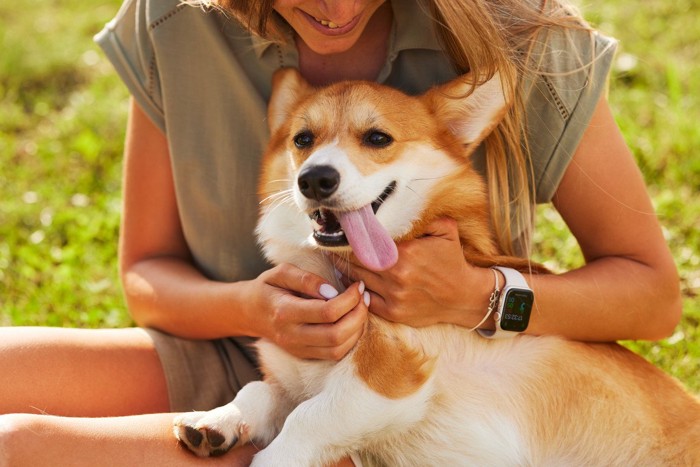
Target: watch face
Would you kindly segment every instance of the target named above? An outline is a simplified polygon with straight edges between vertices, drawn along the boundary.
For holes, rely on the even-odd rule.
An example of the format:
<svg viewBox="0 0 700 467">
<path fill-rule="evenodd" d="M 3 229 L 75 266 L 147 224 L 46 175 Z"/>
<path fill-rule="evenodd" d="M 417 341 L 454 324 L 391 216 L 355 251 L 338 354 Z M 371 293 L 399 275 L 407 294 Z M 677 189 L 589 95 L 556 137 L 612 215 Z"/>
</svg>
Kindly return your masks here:
<svg viewBox="0 0 700 467">
<path fill-rule="evenodd" d="M 518 332 L 522 332 L 527 329 L 534 300 L 534 295 L 531 290 L 523 289 L 509 289 L 504 299 L 500 324 L 502 329 L 506 331 Z"/>
</svg>

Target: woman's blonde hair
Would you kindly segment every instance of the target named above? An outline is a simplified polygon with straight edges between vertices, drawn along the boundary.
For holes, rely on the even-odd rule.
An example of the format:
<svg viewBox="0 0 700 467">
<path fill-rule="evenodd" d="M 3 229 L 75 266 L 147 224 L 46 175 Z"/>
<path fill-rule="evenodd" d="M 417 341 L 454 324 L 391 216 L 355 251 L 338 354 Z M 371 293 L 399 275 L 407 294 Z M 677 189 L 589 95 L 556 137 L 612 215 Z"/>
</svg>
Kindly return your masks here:
<svg viewBox="0 0 700 467">
<path fill-rule="evenodd" d="M 436 32 L 455 69 L 461 73 L 470 72 L 469 77 L 479 77 L 471 85 L 477 86 L 499 72 L 506 94 L 514 97 L 510 111 L 496 129 L 486 140 L 487 180 L 491 210 L 491 219 L 499 246 L 507 254 L 528 256 L 535 206 L 535 195 L 531 164 L 525 131 L 526 125 L 523 92 L 515 92 L 527 76 L 535 76 L 539 71 L 537 60 L 532 59 L 533 50 L 547 40 L 548 31 L 591 30 L 575 9 L 564 0 L 422 0 L 427 14 L 431 15 L 436 24 Z M 271 40 L 282 40 L 283 19 L 273 11 L 273 0 L 213 0 L 218 6 L 238 19 L 253 33 Z"/>
<path fill-rule="evenodd" d="M 529 256 L 536 201 L 532 167 L 526 135 L 525 109 L 523 84 L 525 77 L 533 77 L 541 73 L 539 59 L 532 53 L 546 43 L 549 32 L 558 31 L 583 30 L 592 35 L 592 30 L 573 7 L 562 0 L 428 0 L 428 7 L 437 24 L 437 32 L 445 50 L 458 71 L 471 71 L 470 76 L 487 79 L 499 72 L 506 94 L 513 96 L 513 104 L 505 118 L 486 140 L 486 169 L 492 222 L 499 246 L 506 254 Z M 592 56 L 589 63 L 582 63 L 583 68 L 594 62 Z M 514 92 L 519 86 L 521 92 Z"/>
</svg>

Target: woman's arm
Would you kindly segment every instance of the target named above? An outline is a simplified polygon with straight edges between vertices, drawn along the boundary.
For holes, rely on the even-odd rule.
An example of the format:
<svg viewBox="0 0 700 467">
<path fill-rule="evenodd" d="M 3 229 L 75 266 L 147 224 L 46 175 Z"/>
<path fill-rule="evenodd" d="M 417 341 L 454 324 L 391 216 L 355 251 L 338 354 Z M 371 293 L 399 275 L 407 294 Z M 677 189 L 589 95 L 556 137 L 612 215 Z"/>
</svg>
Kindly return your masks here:
<svg viewBox="0 0 700 467">
<path fill-rule="evenodd" d="M 346 292 L 331 300 L 324 299 L 319 290 L 324 282 L 322 278 L 287 265 L 279 266 L 264 273 L 254 280 L 226 283 L 209 280 L 194 267 L 180 224 L 166 138 L 132 99 L 126 138 L 123 193 L 124 201 L 122 227 L 120 235 L 120 271 L 126 298 L 132 316 L 139 325 L 156 328 L 175 335 L 191 338 L 215 338 L 239 335 L 269 338 L 298 357 L 338 359 L 350 349 L 361 333 L 367 312 L 358 287 L 350 287 Z M 315 299 L 299 298 L 301 294 Z"/>
<path fill-rule="evenodd" d="M 554 203 L 578 241 L 586 260 L 584 267 L 557 275 L 526 276 L 526 280 L 535 292 L 536 299 L 527 334 L 558 334 L 575 340 L 606 341 L 625 339 L 658 339 L 671 334 L 680 319 L 681 301 L 677 271 L 664 239 L 640 173 L 612 117 L 607 102 L 602 99 L 555 195 Z M 469 328 L 476 325 L 484 315 L 495 280 L 490 270 L 474 267 L 460 260 L 461 251 L 455 223 L 446 218 L 431 224 L 426 237 L 399 244 L 399 261 L 395 267 L 382 273 L 376 273 L 337 258 L 337 267 L 354 280 L 363 280 L 372 292 L 371 311 L 390 320 L 417 326 L 449 321 Z M 487 327 L 494 328 L 493 320 L 488 320 Z"/>
<path fill-rule="evenodd" d="M 535 289 L 537 306 L 533 311 L 531 333 L 559 333 L 579 340 L 658 339 L 670 335 L 680 319 L 681 309 L 680 286 L 676 268 L 660 227 L 640 172 L 616 124 L 606 101 L 601 99 L 587 130 L 556 192 L 553 202 L 577 240 L 586 260 L 586 266 L 560 275 L 528 278 L 530 285 Z"/>
</svg>

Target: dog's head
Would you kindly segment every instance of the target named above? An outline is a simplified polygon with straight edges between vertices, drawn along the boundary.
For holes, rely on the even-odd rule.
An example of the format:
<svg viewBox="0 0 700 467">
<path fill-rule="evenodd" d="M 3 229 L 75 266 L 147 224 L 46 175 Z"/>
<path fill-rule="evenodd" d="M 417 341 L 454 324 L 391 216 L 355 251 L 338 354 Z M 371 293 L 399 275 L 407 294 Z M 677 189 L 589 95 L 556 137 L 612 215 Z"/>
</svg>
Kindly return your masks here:
<svg viewBox="0 0 700 467">
<path fill-rule="evenodd" d="M 506 113 L 507 104 L 498 75 L 469 93 L 470 85 L 464 78 L 433 89 L 418 97 L 409 96 L 389 87 L 367 82 L 343 82 L 323 88 L 312 88 L 294 69 L 284 69 L 276 73 L 268 112 L 271 140 L 264 158 L 260 192 L 263 206 L 258 232 L 264 244 L 275 237 L 324 249 L 337 250 L 351 248 L 357 259 L 370 269 L 381 270 L 391 267 L 397 260 L 396 240 L 415 237 L 424 225 L 440 215 L 457 219 L 464 243 L 482 242 L 470 247 L 492 253 L 494 248 L 488 225 L 488 204 L 482 179 L 471 167 L 469 156 Z"/>
</svg>

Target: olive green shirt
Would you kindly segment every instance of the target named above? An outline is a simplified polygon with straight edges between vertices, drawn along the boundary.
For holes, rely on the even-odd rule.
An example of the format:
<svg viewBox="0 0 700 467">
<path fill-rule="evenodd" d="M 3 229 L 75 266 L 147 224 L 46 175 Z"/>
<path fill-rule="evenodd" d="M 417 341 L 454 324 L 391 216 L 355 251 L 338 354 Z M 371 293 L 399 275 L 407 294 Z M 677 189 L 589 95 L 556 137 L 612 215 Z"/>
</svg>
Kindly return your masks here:
<svg viewBox="0 0 700 467">
<path fill-rule="evenodd" d="M 255 241 L 254 232 L 258 210 L 256 191 L 260 159 L 267 142 L 266 105 L 270 94 L 271 76 L 279 67 L 298 67 L 298 56 L 292 40 L 287 44 L 275 44 L 253 36 L 234 20 L 218 12 L 187 5 L 178 0 L 126 0 L 116 17 L 95 37 L 140 106 L 167 137 L 171 156 L 178 206 L 185 237 L 197 266 L 210 278 L 223 281 L 252 279 L 268 267 Z M 597 33 L 592 40 L 583 32 L 571 41 L 555 35 L 545 49 L 539 50 L 547 75 L 536 82 L 526 100 L 529 144 L 532 152 L 537 202 L 548 202 L 553 195 L 604 90 L 616 42 Z M 458 76 L 433 33 L 431 21 L 415 1 L 393 1 L 394 20 L 387 59 L 376 81 L 416 94 Z M 483 171 L 483 152 L 475 153 L 475 166 Z M 593 66 L 580 67 L 594 56 L 598 57 Z"/>
</svg>

